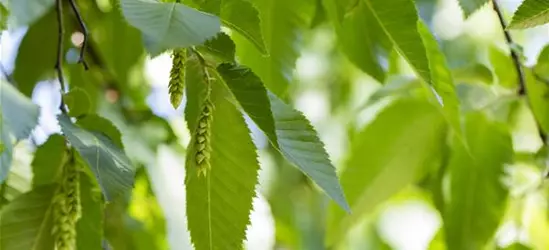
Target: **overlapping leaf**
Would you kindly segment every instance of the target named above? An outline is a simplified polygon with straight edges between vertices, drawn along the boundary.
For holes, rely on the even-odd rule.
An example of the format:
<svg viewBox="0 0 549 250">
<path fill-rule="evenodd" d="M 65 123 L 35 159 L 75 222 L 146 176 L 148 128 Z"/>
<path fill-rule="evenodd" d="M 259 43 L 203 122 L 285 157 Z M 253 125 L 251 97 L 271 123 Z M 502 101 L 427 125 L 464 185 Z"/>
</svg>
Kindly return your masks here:
<svg viewBox="0 0 549 250">
<path fill-rule="evenodd" d="M 541 81 L 535 77 L 531 70 L 528 69 L 524 70 L 526 86 L 526 91 L 528 100 L 533 113 L 542 131 L 549 134 L 549 100 L 547 96 L 549 92 L 549 86 L 546 82 Z"/>
<path fill-rule="evenodd" d="M 209 161 L 211 168 L 205 175 L 198 175 L 198 167 L 194 161 L 195 135 L 191 140 L 187 155 L 186 176 L 187 210 L 188 226 L 194 246 L 197 250 L 208 249 L 240 249 L 245 238 L 246 228 L 250 221 L 249 217 L 252 206 L 252 199 L 255 195 L 255 186 L 257 182 L 259 166 L 255 149 L 251 139 L 249 131 L 241 114 L 227 98 L 227 89 L 219 82 L 213 80 L 208 83 L 212 85 L 211 100 L 213 107 L 211 129 L 211 149 Z M 203 68 L 195 57 L 188 61 L 186 75 L 195 75 L 187 78 L 197 80 L 187 82 L 187 96 L 189 97 L 185 113 L 190 130 L 194 134 L 202 104 L 205 84 L 204 85 Z M 238 142 L 238 146 L 235 146 L 234 142 Z"/>
<path fill-rule="evenodd" d="M 65 139 L 60 135 L 51 135 L 46 142 L 37 149 L 32 164 L 33 180 L 32 182 L 34 188 L 42 185 L 52 184 L 57 182 L 66 159 L 66 150 Z"/>
<path fill-rule="evenodd" d="M 345 210 L 349 210 L 346 200 L 340 186 L 335 169 L 330 160 L 322 143 L 319 139 L 316 132 L 304 115 L 294 109 L 266 90 L 261 81 L 252 71 L 244 67 L 230 64 L 223 64 L 216 68 L 240 104 L 253 120 L 265 133 L 275 148 L 281 151 L 288 161 L 294 164 L 315 182 L 333 199 Z"/>
<path fill-rule="evenodd" d="M 360 0 L 364 2 L 367 9 L 384 32 L 388 39 L 392 42 L 396 49 L 412 67 L 418 76 L 420 78 L 427 83 L 431 84 L 431 74 L 429 69 L 429 65 L 424 44 L 418 30 L 418 14 L 412 0 L 396 0 L 392 1 L 380 0 Z"/>
<path fill-rule="evenodd" d="M 9 171 L 11 163 L 11 154 L 13 147 L 12 137 L 14 137 L 16 141 L 26 139 L 30 134 L 32 130 L 38 123 L 39 108 L 24 96 L 11 85 L 0 80 L 0 116 L 0 133 L 1 139 L 4 149 L 0 156 L 0 182 L 3 182 Z"/>
<path fill-rule="evenodd" d="M 299 54 L 298 46 L 300 38 L 299 35 L 303 28 L 307 27 L 312 17 L 315 4 L 313 0 L 294 1 L 292 0 L 253 0 L 254 4 L 259 11 L 260 15 L 262 33 L 269 57 L 266 57 L 246 40 L 236 38 L 237 54 L 242 64 L 250 67 L 262 80 L 269 90 L 282 98 L 286 95 L 288 85 L 292 77 L 295 62 Z"/>
<path fill-rule="evenodd" d="M 450 197 L 443 216 L 446 239 L 448 249 L 482 249 L 494 234 L 500 223 L 506 207 L 507 190 L 501 181 L 504 174 L 504 166 L 512 160 L 513 150 L 510 136 L 506 128 L 499 124 L 489 121 L 481 113 L 474 113 L 467 116 L 465 122 L 465 137 L 469 148 L 464 147 L 461 143 L 454 141 L 452 156 L 448 167 L 450 171 Z"/>
<path fill-rule="evenodd" d="M 85 130 L 73 124 L 68 117 L 61 114 L 58 118 L 59 124 L 64 134 L 72 145 L 79 153 L 86 162 L 91 170 L 94 174 L 99 184 L 106 199 L 110 200 L 132 188 L 135 171 L 130 161 L 121 149 L 107 137 L 102 134 Z"/>
<path fill-rule="evenodd" d="M 514 12 L 513 18 L 509 26 L 510 29 L 520 29 L 529 28 L 541 25 L 549 22 L 549 2 L 544 0 L 525 0 L 519 7 L 515 13 Z"/>
<path fill-rule="evenodd" d="M 92 179 L 84 173 L 80 173 L 80 202 L 82 210 L 82 215 L 76 225 L 76 232 L 77 237 L 76 241 L 78 250 L 95 250 L 103 248 L 103 204 L 100 191 Z"/>
<path fill-rule="evenodd" d="M 445 120 L 436 107 L 423 100 L 401 99 L 391 104 L 357 135 L 352 143 L 351 151 L 341 176 L 341 182 L 346 194 L 353 213 L 347 216 L 340 210 L 332 206 L 328 219 L 328 243 L 332 244 L 336 242 L 365 214 L 373 211 L 376 206 L 423 176 L 436 158 L 445 138 Z"/>
<path fill-rule="evenodd" d="M 49 185 L 47 186 L 42 186 L 20 196 L 4 207 L 0 216 L 0 248 L 3 250 L 18 250 L 22 249 L 35 250 L 45 250 L 54 249 L 54 238 L 51 233 L 53 223 L 51 210 L 53 197 L 56 189 L 56 185 Z"/>
<path fill-rule="evenodd" d="M 220 21 L 218 17 L 199 11 L 179 3 L 166 3 L 153 0 L 121 0 L 121 5 L 124 16 L 129 23 L 143 32 L 145 39 L 145 44 L 150 54 L 155 56 L 168 49 L 178 48 L 182 48 L 194 45 L 198 45 L 215 36 L 220 30 Z"/>
<path fill-rule="evenodd" d="M 494 71 L 495 75 L 497 78 L 499 85 L 506 87 L 513 88 L 517 86 L 518 82 L 518 75 L 512 60 L 511 57 L 495 47 L 491 47 L 489 51 L 489 55 L 490 61 Z"/>
</svg>

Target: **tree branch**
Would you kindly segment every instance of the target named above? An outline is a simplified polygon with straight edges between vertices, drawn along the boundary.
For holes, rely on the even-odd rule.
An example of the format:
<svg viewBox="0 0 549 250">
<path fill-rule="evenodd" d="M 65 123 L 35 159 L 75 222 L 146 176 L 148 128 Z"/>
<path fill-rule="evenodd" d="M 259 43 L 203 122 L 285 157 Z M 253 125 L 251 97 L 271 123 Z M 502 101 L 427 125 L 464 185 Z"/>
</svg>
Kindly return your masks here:
<svg viewBox="0 0 549 250">
<path fill-rule="evenodd" d="M 515 44 L 510 33 L 509 32 L 501 10 L 496 1 L 497 0 L 492 0 L 493 8 L 497 15 L 501 26 L 504 33 L 505 39 L 509 48 L 511 53 L 511 57 L 517 72 L 518 78 L 519 88 L 517 92 L 519 96 L 527 96 L 526 82 L 522 64 L 520 58 L 518 54 L 513 48 Z M 541 127 L 538 121 L 536 121 L 537 128 L 539 132 L 539 135 L 542 140 L 544 145 L 547 145 L 547 136 Z M 531 109 L 531 102 L 528 102 Z"/>
<path fill-rule="evenodd" d="M 56 11 L 58 27 L 58 37 L 57 56 L 55 68 L 56 68 L 58 78 L 60 85 L 61 100 L 59 109 L 60 109 L 62 113 L 66 114 L 67 112 L 63 98 L 64 90 L 65 92 L 66 87 L 63 74 L 63 53 L 64 43 L 63 45 L 64 33 L 63 10 L 63 6 L 62 0 L 56 0 Z"/>
<path fill-rule="evenodd" d="M 81 63 L 84 67 L 85 71 L 89 69 L 88 65 L 85 61 L 84 59 L 85 53 L 87 49 L 87 45 L 89 38 L 89 32 L 82 17 L 78 8 L 74 0 L 69 0 L 69 2 L 71 6 L 71 8 L 75 15 L 78 21 L 78 23 L 80 27 L 83 34 L 83 40 L 82 45 L 80 49 L 79 60 L 78 58 L 78 63 Z"/>
<path fill-rule="evenodd" d="M 519 88 L 518 89 L 518 94 L 522 96 L 526 94 L 525 79 L 521 61 L 520 62 L 520 57 L 517 53 L 513 48 L 515 44 L 513 40 L 511 35 L 507 29 L 507 25 L 504 19 L 503 14 L 496 1 L 497 0 L 493 0 L 493 8 L 497 15 L 507 43 L 509 47 L 511 55 L 518 77 Z"/>
</svg>

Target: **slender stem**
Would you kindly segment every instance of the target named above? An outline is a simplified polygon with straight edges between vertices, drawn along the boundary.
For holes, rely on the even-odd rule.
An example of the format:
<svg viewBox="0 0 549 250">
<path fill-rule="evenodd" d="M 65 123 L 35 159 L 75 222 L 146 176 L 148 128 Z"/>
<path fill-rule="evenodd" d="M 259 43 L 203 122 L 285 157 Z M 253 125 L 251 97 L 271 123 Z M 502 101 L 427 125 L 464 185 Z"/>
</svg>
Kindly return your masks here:
<svg viewBox="0 0 549 250">
<path fill-rule="evenodd" d="M 497 0 L 492 0 L 493 8 L 497 15 L 501 26 L 504 33 L 505 39 L 510 49 L 511 55 L 512 60 L 516 69 L 518 75 L 518 79 L 519 87 L 518 92 L 517 92 L 519 96 L 527 96 L 526 82 L 522 64 L 519 56 L 513 48 L 515 44 L 510 33 L 507 29 L 507 26 L 505 21 L 501 10 L 496 1 Z M 540 138 L 542 139 L 544 145 L 547 145 L 547 136 L 543 130 L 538 122 L 536 122 L 539 133 Z M 530 107 L 531 107 L 531 103 L 528 102 Z"/>
<path fill-rule="evenodd" d="M 505 39 L 510 49 L 511 56 L 518 76 L 518 81 L 519 85 L 518 92 L 519 95 L 526 95 L 525 80 L 524 74 L 520 57 L 514 49 L 512 48 L 515 44 L 510 33 L 507 29 L 507 25 L 504 19 L 503 14 L 496 0 L 493 0 L 493 8 L 497 15 L 505 37 Z"/>
<path fill-rule="evenodd" d="M 80 53 L 78 61 L 78 63 L 80 63 L 84 66 L 85 70 L 88 70 L 89 68 L 87 64 L 84 59 L 85 53 L 87 49 L 87 45 L 89 38 L 89 32 L 87 28 L 80 12 L 74 0 L 69 0 L 70 5 L 72 10 L 76 16 L 79 25 L 83 34 L 83 40 L 82 45 L 80 49 Z"/>
<path fill-rule="evenodd" d="M 60 84 L 61 100 L 59 110 L 60 108 L 61 112 L 66 114 L 67 112 L 63 98 L 63 95 L 66 88 L 63 73 L 63 50 L 64 46 L 63 43 L 64 35 L 63 12 L 63 6 L 62 0 L 56 0 L 56 9 L 58 28 L 58 39 L 57 56 L 55 68 L 56 68 L 58 79 Z"/>
</svg>

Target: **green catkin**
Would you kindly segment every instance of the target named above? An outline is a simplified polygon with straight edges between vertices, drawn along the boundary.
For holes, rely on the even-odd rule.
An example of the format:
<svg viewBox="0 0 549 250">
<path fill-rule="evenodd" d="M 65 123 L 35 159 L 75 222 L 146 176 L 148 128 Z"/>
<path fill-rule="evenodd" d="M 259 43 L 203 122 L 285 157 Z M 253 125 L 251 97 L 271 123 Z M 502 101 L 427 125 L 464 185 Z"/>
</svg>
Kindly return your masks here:
<svg viewBox="0 0 549 250">
<path fill-rule="evenodd" d="M 182 100 L 184 88 L 184 63 L 186 59 L 186 53 L 185 49 L 175 49 L 172 53 L 172 68 L 170 74 L 169 89 L 170 101 L 173 107 L 176 109 L 178 108 Z"/>
<path fill-rule="evenodd" d="M 73 159 L 71 159 L 63 168 L 63 172 L 61 184 L 55 194 L 53 212 L 54 218 L 54 225 L 52 229 L 52 233 L 54 237 L 56 250 L 76 250 L 76 231 L 75 226 L 81 215 L 81 211 L 79 185 L 79 174 Z"/>
<path fill-rule="evenodd" d="M 212 119 L 213 119 L 212 112 L 214 107 L 211 102 L 208 94 L 204 100 L 202 105 L 202 109 L 198 120 L 196 132 L 195 137 L 195 149 L 196 147 L 195 160 L 196 165 L 198 168 L 198 175 L 206 176 L 207 172 L 211 169 L 210 162 L 210 154 L 211 150 L 210 143 L 210 135 Z"/>
</svg>

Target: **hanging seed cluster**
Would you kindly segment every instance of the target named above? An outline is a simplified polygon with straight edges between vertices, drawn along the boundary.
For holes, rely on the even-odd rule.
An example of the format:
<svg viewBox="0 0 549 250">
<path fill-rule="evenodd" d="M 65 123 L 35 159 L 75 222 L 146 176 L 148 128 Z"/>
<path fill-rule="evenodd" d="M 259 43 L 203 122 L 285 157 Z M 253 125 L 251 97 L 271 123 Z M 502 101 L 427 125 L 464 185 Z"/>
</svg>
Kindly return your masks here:
<svg viewBox="0 0 549 250">
<path fill-rule="evenodd" d="M 183 49 L 175 49 L 172 53 L 172 68 L 170 74 L 169 89 L 170 101 L 173 107 L 176 109 L 178 108 L 182 100 L 184 88 L 184 63 L 186 59 L 186 51 Z"/>
<path fill-rule="evenodd" d="M 69 163 L 64 166 L 62 181 L 60 186 L 55 195 L 54 200 L 53 214 L 54 224 L 52 231 L 55 241 L 56 250 L 76 250 L 76 231 L 75 227 L 77 222 L 81 215 L 81 211 L 79 185 L 79 177 L 78 172 L 74 163 Z"/>
<path fill-rule="evenodd" d="M 203 105 L 198 121 L 195 138 L 195 144 L 196 150 L 195 157 L 196 165 L 198 168 L 198 176 L 202 175 L 205 176 L 210 168 L 210 154 L 211 150 L 210 143 L 211 138 L 210 135 L 211 127 L 211 123 L 213 118 L 212 114 L 213 110 L 213 105 L 210 100 L 209 95 L 204 99 Z"/>
</svg>

